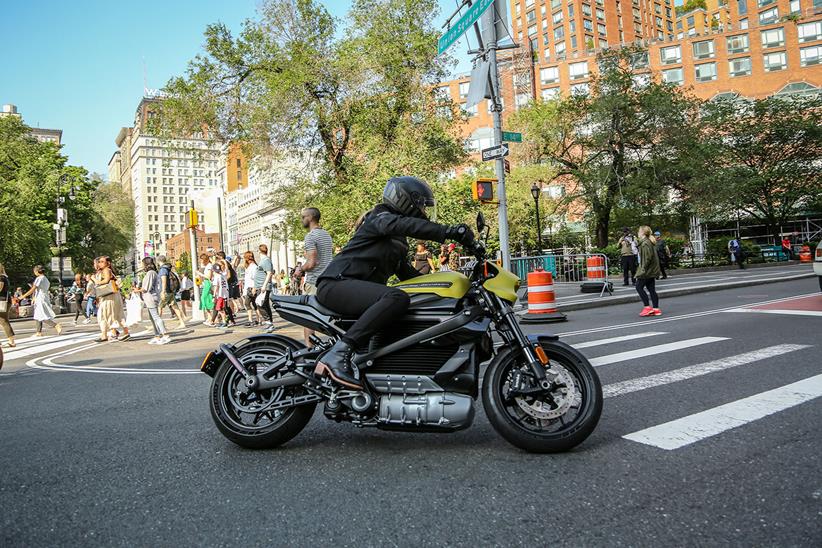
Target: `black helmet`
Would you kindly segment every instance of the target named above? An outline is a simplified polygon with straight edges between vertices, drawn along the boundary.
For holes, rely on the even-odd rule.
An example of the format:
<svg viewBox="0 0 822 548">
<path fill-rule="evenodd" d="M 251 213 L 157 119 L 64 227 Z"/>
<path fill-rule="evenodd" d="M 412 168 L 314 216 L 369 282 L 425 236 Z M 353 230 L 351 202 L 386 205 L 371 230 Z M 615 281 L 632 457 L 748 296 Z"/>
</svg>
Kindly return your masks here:
<svg viewBox="0 0 822 548">
<path fill-rule="evenodd" d="M 399 213 L 408 216 L 427 219 L 426 208 L 435 206 L 434 195 L 429 185 L 420 179 L 408 176 L 390 178 L 383 191 L 383 203 Z"/>
</svg>

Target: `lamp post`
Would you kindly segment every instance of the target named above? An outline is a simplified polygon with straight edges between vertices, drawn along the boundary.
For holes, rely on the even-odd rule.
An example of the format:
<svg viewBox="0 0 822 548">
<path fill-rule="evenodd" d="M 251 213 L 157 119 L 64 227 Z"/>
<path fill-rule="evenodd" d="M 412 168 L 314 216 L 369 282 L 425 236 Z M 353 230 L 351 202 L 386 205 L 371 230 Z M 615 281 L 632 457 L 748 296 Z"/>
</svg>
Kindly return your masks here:
<svg viewBox="0 0 822 548">
<path fill-rule="evenodd" d="M 542 253 L 542 249 L 541 228 L 539 210 L 539 199 L 541 192 L 541 188 L 536 182 L 532 184 L 531 193 L 534 199 L 535 205 L 536 220 L 537 230 L 537 236 L 539 251 L 538 255 Z"/>
<path fill-rule="evenodd" d="M 55 241 L 58 253 L 58 294 L 60 313 L 64 310 L 66 306 L 65 295 L 63 281 L 63 273 L 64 265 L 62 247 L 66 242 L 66 230 L 68 225 L 67 210 L 60 207 L 65 203 L 66 199 L 75 200 L 75 186 L 72 184 L 69 189 L 67 196 L 63 196 L 62 192 L 67 179 L 67 175 L 63 174 L 59 177 L 56 197 L 55 201 L 56 205 L 56 222 L 53 226 L 55 233 Z"/>
</svg>

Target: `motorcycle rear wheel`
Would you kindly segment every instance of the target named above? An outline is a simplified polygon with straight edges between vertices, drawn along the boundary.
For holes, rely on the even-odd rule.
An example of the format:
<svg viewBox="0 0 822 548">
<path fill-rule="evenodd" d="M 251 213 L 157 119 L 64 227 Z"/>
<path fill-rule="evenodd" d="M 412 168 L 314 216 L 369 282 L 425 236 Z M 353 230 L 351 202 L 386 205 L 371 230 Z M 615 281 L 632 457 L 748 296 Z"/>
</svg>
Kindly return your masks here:
<svg viewBox="0 0 822 548">
<path fill-rule="evenodd" d="M 549 359 L 549 367 L 562 371 L 566 379 L 572 380 L 576 394 L 565 402 L 568 408 L 564 413 L 552 418 L 538 418 L 533 415 L 549 416 L 556 411 L 535 398 L 528 401 L 524 398 L 506 398 L 509 383 L 515 370 L 528 371 L 518 349 L 503 349 L 488 367 L 483 379 L 482 396 L 485 412 L 496 431 L 511 444 L 526 451 L 536 453 L 555 453 L 569 450 L 581 443 L 594 431 L 602 412 L 603 398 L 600 380 L 589 361 L 566 343 L 552 342 L 541 344 Z"/>
<path fill-rule="evenodd" d="M 312 417 L 316 404 L 307 404 L 276 411 L 255 413 L 253 408 L 264 409 L 266 404 L 302 394 L 300 386 L 273 389 L 252 395 L 242 394 L 244 386 L 242 375 L 226 360 L 218 369 L 212 382 L 210 394 L 210 411 L 216 426 L 225 437 L 241 447 L 252 449 L 272 448 L 284 444 L 302 431 Z M 250 342 L 236 349 L 235 354 L 239 361 L 251 372 L 284 355 L 289 349 L 296 350 L 302 346 L 296 341 L 264 340 Z"/>
</svg>

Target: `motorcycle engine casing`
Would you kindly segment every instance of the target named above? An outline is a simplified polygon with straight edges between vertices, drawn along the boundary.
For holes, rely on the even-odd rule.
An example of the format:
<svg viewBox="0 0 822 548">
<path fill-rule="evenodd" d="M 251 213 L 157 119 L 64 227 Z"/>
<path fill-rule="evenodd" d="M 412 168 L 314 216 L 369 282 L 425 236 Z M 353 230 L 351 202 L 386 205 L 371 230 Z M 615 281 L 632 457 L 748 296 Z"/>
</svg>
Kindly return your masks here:
<svg viewBox="0 0 822 548">
<path fill-rule="evenodd" d="M 427 431 L 455 431 L 470 427 L 474 417 L 474 410 L 473 399 L 466 395 L 442 391 L 429 391 L 416 393 L 409 391 L 401 393 L 382 393 L 379 400 L 378 427 L 385 429 L 393 429 Z"/>
</svg>

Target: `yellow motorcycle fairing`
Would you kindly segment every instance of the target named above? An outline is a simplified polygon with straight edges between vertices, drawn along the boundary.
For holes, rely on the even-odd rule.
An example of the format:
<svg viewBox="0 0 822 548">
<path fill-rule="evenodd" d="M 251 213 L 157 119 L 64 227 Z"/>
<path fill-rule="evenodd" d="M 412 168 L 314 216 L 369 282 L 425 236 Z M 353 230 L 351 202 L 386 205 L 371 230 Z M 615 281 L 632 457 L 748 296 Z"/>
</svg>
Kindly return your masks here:
<svg viewBox="0 0 822 548">
<path fill-rule="evenodd" d="M 467 292 L 470 286 L 469 279 L 461 273 L 455 272 L 439 272 L 412 278 L 399 282 L 393 286 L 411 294 L 424 293 L 435 294 L 441 297 L 459 299 L 463 297 Z"/>
<path fill-rule="evenodd" d="M 506 301 L 512 304 L 516 303 L 517 297 L 517 291 L 520 286 L 520 279 L 514 274 L 497 266 L 491 262 L 486 262 L 486 267 L 491 271 L 497 272 L 495 276 L 487 280 L 482 284 L 484 288 Z"/>
</svg>

